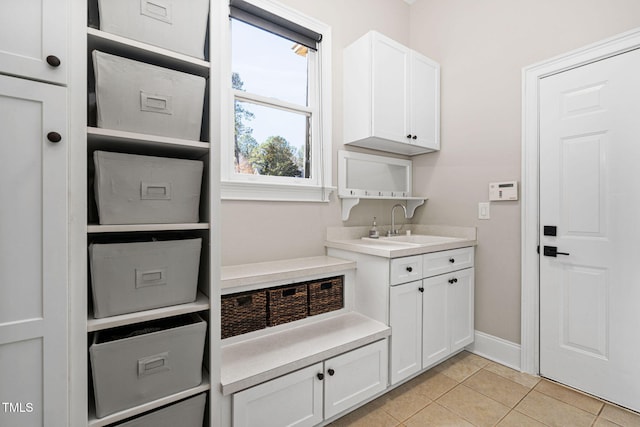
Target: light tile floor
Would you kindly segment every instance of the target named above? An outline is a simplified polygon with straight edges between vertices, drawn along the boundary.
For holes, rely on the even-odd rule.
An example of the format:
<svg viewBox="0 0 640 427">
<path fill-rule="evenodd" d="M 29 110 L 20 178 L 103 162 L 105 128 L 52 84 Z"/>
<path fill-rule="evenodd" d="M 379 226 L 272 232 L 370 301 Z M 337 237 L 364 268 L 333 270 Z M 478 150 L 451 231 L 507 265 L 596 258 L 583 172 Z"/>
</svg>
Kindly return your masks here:
<svg viewBox="0 0 640 427">
<path fill-rule="evenodd" d="M 465 351 L 353 412 L 332 423 L 333 427 L 363 427 L 490 426 L 511 427 L 546 426 L 567 427 L 571 426 L 602 427 L 611 426 L 640 427 L 640 415 L 623 409 L 550 381 L 521 373 Z"/>
</svg>

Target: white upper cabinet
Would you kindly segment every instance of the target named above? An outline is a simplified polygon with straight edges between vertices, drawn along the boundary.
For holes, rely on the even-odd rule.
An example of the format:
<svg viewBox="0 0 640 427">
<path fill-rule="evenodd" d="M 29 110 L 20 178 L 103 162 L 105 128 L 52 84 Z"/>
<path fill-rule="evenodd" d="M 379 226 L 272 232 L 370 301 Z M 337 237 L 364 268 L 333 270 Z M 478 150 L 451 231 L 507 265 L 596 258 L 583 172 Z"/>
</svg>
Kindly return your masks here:
<svg viewBox="0 0 640 427">
<path fill-rule="evenodd" d="M 440 66 L 436 62 L 372 30 L 344 50 L 344 143 L 378 150 L 408 155 L 421 154 L 439 149 L 439 102 L 440 92 L 439 88 Z"/>
<path fill-rule="evenodd" d="M 67 50 L 67 31 L 68 13 L 67 0 L 1 0 L 0 5 L 0 71 L 4 73 L 59 84 L 65 84 L 67 80 L 68 57 Z"/>
</svg>

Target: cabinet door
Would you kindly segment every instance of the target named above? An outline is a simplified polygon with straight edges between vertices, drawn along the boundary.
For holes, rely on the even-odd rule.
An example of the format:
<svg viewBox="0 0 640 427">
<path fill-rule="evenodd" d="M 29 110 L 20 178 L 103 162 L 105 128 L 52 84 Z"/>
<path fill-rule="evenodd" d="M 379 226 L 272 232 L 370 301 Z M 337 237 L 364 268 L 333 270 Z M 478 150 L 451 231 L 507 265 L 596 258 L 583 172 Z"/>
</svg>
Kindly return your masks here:
<svg viewBox="0 0 640 427">
<path fill-rule="evenodd" d="M 440 65 L 430 59 L 412 51 L 410 58 L 410 83 L 409 87 L 410 109 L 410 126 L 412 137 L 411 142 L 416 145 L 435 150 L 439 150 L 440 146 L 439 134 L 440 120 Z"/>
<path fill-rule="evenodd" d="M 451 352 L 458 350 L 473 342 L 474 338 L 474 268 L 457 271 L 446 275 L 456 281 L 449 286 L 448 305 L 450 314 Z"/>
<path fill-rule="evenodd" d="M 449 315 L 450 307 L 447 303 L 449 286 L 447 275 L 441 275 L 423 280 L 424 290 L 423 298 L 422 349 L 422 360 L 423 368 L 428 368 L 444 358 L 450 353 L 450 336 Z"/>
<path fill-rule="evenodd" d="M 387 355 L 388 345 L 386 340 L 382 340 L 325 361 L 325 397 L 324 410 L 325 418 L 329 418 L 385 390 L 387 386 L 388 359 Z"/>
<path fill-rule="evenodd" d="M 316 376 L 324 371 L 322 362 L 311 366 L 237 393 L 233 394 L 233 427 L 250 427 L 313 426 L 323 421 L 322 404 L 323 381 Z"/>
<path fill-rule="evenodd" d="M 4 427 L 33 426 L 68 426 L 67 311 L 68 303 L 67 274 L 67 173 L 66 90 L 61 87 L 0 75 L 0 127 L 2 134 L 0 141 L 0 266 L 0 379 L 0 425 Z M 63 138 L 57 143 L 49 142 L 46 135 L 50 132 L 57 132 Z"/>
<path fill-rule="evenodd" d="M 61 84 L 66 82 L 67 58 L 67 17 L 68 11 L 67 0 L 1 0 L 0 5 L 0 71 L 9 74 Z M 52 66 L 47 61 L 47 56 L 55 56 L 61 63 L 57 66 Z"/>
<path fill-rule="evenodd" d="M 422 280 L 390 287 L 390 325 L 392 329 L 391 346 L 391 384 L 395 384 L 417 372 L 422 368 L 422 327 L 423 305 L 421 296 Z"/>
<path fill-rule="evenodd" d="M 376 33 L 373 38 L 372 77 L 373 92 L 372 101 L 372 122 L 373 136 L 394 141 L 409 142 L 409 119 L 408 112 L 409 104 L 407 94 L 409 49 L 404 46 Z"/>
</svg>

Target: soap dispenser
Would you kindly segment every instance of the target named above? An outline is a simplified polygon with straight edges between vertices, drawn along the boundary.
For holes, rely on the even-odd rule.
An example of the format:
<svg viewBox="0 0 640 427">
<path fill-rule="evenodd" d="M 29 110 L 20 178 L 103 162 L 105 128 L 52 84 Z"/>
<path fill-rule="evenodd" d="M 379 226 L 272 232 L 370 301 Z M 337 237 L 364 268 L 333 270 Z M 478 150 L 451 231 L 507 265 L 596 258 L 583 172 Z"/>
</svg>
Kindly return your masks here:
<svg viewBox="0 0 640 427">
<path fill-rule="evenodd" d="M 376 223 L 376 217 L 373 218 L 373 223 L 371 228 L 369 231 L 369 237 L 371 238 L 375 238 L 375 239 L 379 238 L 379 234 Z"/>
</svg>

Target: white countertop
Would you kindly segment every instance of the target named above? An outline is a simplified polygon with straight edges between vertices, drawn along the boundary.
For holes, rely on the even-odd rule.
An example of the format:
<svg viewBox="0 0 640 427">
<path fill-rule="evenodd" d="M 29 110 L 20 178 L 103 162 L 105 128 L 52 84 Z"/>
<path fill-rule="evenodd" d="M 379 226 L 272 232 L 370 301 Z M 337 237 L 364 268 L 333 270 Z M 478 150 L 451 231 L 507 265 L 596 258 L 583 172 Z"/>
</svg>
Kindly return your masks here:
<svg viewBox="0 0 640 427">
<path fill-rule="evenodd" d="M 222 352 L 221 381 L 223 395 L 228 395 L 258 384 L 382 339 L 390 335 L 391 329 L 386 325 L 355 312 L 349 312 L 267 335 L 229 345 L 223 345 Z"/>
<path fill-rule="evenodd" d="M 310 257 L 228 266 L 221 267 L 221 294 L 227 294 L 245 290 L 250 286 L 287 280 L 295 280 L 317 275 L 328 275 L 355 269 L 356 262 L 325 256 Z"/>
<path fill-rule="evenodd" d="M 477 246 L 476 229 L 472 227 L 410 225 L 406 228 L 411 230 L 414 236 L 441 236 L 447 238 L 444 242 L 427 243 L 423 244 L 407 243 L 383 239 L 365 239 L 361 237 L 367 235 L 369 227 L 338 227 L 327 230 L 327 239 L 324 244 L 327 247 L 388 258 L 396 258 L 473 246 Z"/>
</svg>

